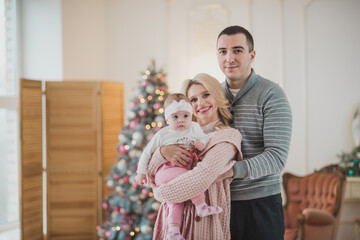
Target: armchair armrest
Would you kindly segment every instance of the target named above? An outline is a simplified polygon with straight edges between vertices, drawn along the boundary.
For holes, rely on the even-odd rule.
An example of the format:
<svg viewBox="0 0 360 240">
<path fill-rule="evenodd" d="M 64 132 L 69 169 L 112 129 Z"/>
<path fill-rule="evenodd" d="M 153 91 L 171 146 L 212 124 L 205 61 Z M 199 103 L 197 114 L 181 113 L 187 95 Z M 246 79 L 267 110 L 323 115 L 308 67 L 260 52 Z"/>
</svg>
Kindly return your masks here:
<svg viewBox="0 0 360 240">
<path fill-rule="evenodd" d="M 298 215 L 298 223 L 303 222 L 308 225 L 322 226 L 335 224 L 335 217 L 331 214 L 327 212 L 321 210 L 308 208 L 306 209 L 304 209 L 301 214 Z"/>
</svg>

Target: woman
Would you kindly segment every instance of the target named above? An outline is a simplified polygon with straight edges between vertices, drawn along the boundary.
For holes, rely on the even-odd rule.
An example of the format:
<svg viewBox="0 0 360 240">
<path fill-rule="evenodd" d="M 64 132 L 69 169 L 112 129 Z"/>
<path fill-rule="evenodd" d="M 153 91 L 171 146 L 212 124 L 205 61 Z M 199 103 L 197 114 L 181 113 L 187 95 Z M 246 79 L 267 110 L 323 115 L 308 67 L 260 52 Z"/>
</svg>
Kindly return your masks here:
<svg viewBox="0 0 360 240">
<path fill-rule="evenodd" d="M 200 125 L 205 133 L 210 135 L 211 139 L 204 151 L 200 155 L 201 159 L 193 169 L 169 182 L 158 187 L 154 186 L 154 190 L 155 198 L 162 203 L 158 213 L 153 235 L 153 239 L 167 239 L 167 221 L 168 207 L 165 202 L 176 203 L 185 201 L 181 230 L 182 235 L 186 240 L 213 239 L 230 239 L 230 189 L 229 185 L 232 179 L 225 177 L 227 171 L 231 169 L 236 160 L 241 160 L 242 156 L 240 149 L 241 135 L 238 131 L 229 127 L 228 123 L 231 119 L 231 115 L 228 109 L 228 101 L 225 97 L 220 84 L 216 79 L 204 73 L 200 73 L 192 79 L 187 80 L 183 83 L 182 92 L 191 100 L 194 118 Z M 222 207 L 223 213 L 202 218 L 197 217 L 194 206 L 187 200 L 198 195 L 203 192 L 205 192 L 207 204 Z M 148 176 L 152 183 L 157 169 L 174 155 L 174 147 L 179 151 L 186 151 L 173 146 L 167 146 L 157 150 L 154 154 L 148 166 Z M 176 162 L 175 164 L 184 165 L 187 159 L 183 159 L 183 162 Z"/>
</svg>

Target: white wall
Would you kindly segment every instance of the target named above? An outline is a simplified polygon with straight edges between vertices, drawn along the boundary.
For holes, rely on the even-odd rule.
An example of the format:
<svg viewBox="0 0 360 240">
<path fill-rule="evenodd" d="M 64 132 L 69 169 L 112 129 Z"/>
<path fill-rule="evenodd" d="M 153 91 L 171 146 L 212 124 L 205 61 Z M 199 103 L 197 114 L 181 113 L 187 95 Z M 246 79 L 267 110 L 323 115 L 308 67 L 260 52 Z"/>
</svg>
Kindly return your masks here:
<svg viewBox="0 0 360 240">
<path fill-rule="evenodd" d="M 141 75 L 139 74 L 145 71 L 152 59 L 156 60 L 157 69 L 163 68 L 165 72 L 168 72 L 167 59 L 168 44 L 167 33 L 167 5 L 165 0 L 106 0 L 106 11 L 108 58 L 108 70 L 106 80 L 123 81 L 126 89 L 125 94 L 125 108 L 128 109 L 129 103 L 134 95 L 132 90 L 138 86 Z"/>
<path fill-rule="evenodd" d="M 106 8 L 105 1 L 101 0 L 61 0 L 62 20 L 62 31 L 63 53 L 63 57 L 62 61 L 63 65 L 63 80 L 103 80 L 107 79 L 108 71 L 108 61 L 107 57 L 109 53 L 107 41 L 107 33 Z"/>
<path fill-rule="evenodd" d="M 20 61 L 20 66 L 22 66 L 22 73 L 20 76 L 25 78 L 46 79 L 52 80 L 57 79 L 62 79 L 63 75 L 62 56 L 62 23 L 61 0 L 54 0 L 50 1 L 46 0 L 24 0 L 19 2 L 18 0 L 21 14 L 21 29 L 20 34 L 22 45 L 22 58 Z"/>
<path fill-rule="evenodd" d="M 341 149 L 348 149 L 351 144 L 349 131 L 350 127 L 349 120 L 356 106 L 360 101 L 360 82 L 359 78 L 360 74 L 360 28 L 353 25 L 360 23 L 360 1 L 349 0 L 341 1 L 315 1 L 308 6 L 306 10 L 306 17 L 307 21 L 306 28 L 306 65 L 308 100 L 308 130 L 310 134 L 308 139 L 309 157 L 309 165 L 310 169 L 320 166 L 312 160 L 323 159 L 334 160 L 334 154 Z M 322 13 L 319 19 L 318 13 Z M 331 139 L 337 139 L 335 142 Z"/>
</svg>

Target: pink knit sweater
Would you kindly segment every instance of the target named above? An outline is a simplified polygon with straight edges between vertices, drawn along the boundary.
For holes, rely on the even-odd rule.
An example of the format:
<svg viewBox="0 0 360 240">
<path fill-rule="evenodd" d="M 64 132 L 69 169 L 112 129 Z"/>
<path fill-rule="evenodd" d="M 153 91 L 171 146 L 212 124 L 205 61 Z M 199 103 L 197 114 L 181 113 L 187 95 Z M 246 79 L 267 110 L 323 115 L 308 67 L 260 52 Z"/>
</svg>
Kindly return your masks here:
<svg viewBox="0 0 360 240">
<path fill-rule="evenodd" d="M 205 157 L 193 169 L 169 182 L 158 187 L 153 186 L 154 194 L 155 198 L 162 203 L 160 207 L 155 225 L 153 236 L 153 240 L 166 240 L 168 207 L 166 202 L 173 203 L 186 201 L 184 205 L 183 219 L 181 229 L 182 234 L 186 240 L 230 240 L 230 186 L 231 178 L 216 179 L 221 175 L 229 170 L 237 160 L 241 160 L 242 156 L 241 151 L 241 134 L 236 130 L 231 128 L 227 128 L 218 131 L 213 134 L 211 140 L 202 154 Z M 206 202 L 210 205 L 215 206 L 219 206 L 224 210 L 220 214 L 208 216 L 203 218 L 196 217 L 195 207 L 189 199 L 205 192 Z M 148 167 L 148 178 L 153 180 L 157 169 L 166 161 L 162 156 L 158 149 L 153 155 Z"/>
</svg>

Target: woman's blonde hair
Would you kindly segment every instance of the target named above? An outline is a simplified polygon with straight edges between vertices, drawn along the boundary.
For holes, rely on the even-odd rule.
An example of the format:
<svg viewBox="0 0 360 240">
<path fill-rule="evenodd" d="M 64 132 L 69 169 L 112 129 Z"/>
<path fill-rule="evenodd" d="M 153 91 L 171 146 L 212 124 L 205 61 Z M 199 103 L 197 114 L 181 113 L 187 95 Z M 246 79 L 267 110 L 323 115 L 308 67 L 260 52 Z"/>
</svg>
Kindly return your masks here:
<svg viewBox="0 0 360 240">
<path fill-rule="evenodd" d="M 225 125 L 228 126 L 229 122 L 232 118 L 232 116 L 228 109 L 229 105 L 229 101 L 228 100 L 225 96 L 223 89 L 219 81 L 215 78 L 205 73 L 198 73 L 193 79 L 189 79 L 185 80 L 182 84 L 181 91 L 184 94 L 188 97 L 188 91 L 192 85 L 203 85 L 204 87 L 210 94 L 214 98 L 218 105 L 218 113 L 220 121 Z M 192 115 L 195 116 L 195 114 Z"/>
</svg>

